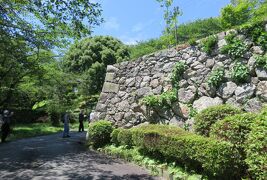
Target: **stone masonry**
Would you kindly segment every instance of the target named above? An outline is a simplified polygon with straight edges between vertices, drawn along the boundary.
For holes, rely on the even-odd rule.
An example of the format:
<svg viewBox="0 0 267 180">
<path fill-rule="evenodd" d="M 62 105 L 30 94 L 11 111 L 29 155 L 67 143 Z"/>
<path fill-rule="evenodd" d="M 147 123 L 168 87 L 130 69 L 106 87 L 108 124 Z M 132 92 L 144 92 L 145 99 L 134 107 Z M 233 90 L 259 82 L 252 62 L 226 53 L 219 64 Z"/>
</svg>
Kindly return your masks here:
<svg viewBox="0 0 267 180">
<path fill-rule="evenodd" d="M 165 50 L 141 57 L 135 61 L 128 62 L 124 62 L 107 67 L 107 72 L 104 85 L 97 105 L 95 111 L 95 120 L 102 119 L 107 119 L 117 126 L 127 128 L 129 128 L 147 121 L 146 114 L 147 108 L 140 104 L 140 99 L 145 96 L 154 94 L 158 95 L 172 88 L 170 81 L 170 76 L 173 68 L 176 62 L 181 61 L 185 63 L 187 67 L 182 79 L 179 83 L 180 88 L 178 92 L 178 97 L 179 101 L 173 105 L 172 110 L 167 112 L 162 112 L 155 117 L 162 120 L 163 123 L 177 125 L 183 127 L 185 123 L 190 125 L 194 122 L 189 116 L 190 111 L 195 108 L 198 112 L 210 106 L 226 103 L 239 107 L 245 110 L 254 112 L 258 111 L 267 100 L 267 72 L 263 69 L 256 68 L 254 54 L 263 54 L 261 47 L 255 46 L 251 46 L 250 50 L 242 57 L 242 62 L 246 63 L 250 71 L 250 78 L 246 83 L 238 84 L 231 79 L 230 73 L 233 66 L 234 62 L 228 55 L 220 54 L 220 48 L 226 43 L 224 37 L 228 32 L 218 33 L 218 44 L 212 55 L 208 55 L 200 50 L 200 48 L 191 46 L 181 50 L 171 49 Z M 212 71 L 222 66 L 225 70 L 226 82 L 216 89 L 209 86 L 207 82 L 207 78 Z M 250 40 L 247 38 L 243 40 L 249 44 Z"/>
</svg>

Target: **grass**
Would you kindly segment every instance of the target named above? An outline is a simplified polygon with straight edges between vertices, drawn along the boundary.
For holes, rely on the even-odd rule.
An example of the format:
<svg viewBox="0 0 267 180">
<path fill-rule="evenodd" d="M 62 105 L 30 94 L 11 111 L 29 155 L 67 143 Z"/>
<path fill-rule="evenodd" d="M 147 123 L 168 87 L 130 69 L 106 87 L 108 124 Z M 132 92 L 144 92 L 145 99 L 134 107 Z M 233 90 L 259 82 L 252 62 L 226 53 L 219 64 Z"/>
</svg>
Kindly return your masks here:
<svg viewBox="0 0 267 180">
<path fill-rule="evenodd" d="M 138 148 L 135 147 L 130 149 L 124 146 L 121 146 L 117 147 L 113 145 L 108 145 L 103 148 L 99 148 L 98 151 L 99 151 L 106 154 L 132 162 L 140 166 L 142 166 L 149 170 L 152 175 L 157 176 L 165 177 L 166 179 L 166 176 L 173 179 L 182 179 L 199 180 L 206 179 L 208 178 L 204 176 L 193 171 L 190 172 L 176 164 L 175 162 L 171 163 L 163 162 L 148 156 L 144 155 L 139 152 Z"/>
<path fill-rule="evenodd" d="M 28 124 L 17 124 L 11 127 L 12 129 L 11 133 L 8 137 L 7 140 L 13 141 L 14 140 L 25 138 L 33 137 L 38 136 L 47 135 L 56 133 L 64 131 L 63 130 L 63 126 L 62 122 L 61 125 L 57 127 L 53 126 L 49 123 L 32 123 Z M 73 131 L 78 131 L 79 123 L 75 122 L 75 123 L 70 124 L 70 129 Z M 87 122 L 84 123 L 85 131 L 87 128 Z"/>
</svg>

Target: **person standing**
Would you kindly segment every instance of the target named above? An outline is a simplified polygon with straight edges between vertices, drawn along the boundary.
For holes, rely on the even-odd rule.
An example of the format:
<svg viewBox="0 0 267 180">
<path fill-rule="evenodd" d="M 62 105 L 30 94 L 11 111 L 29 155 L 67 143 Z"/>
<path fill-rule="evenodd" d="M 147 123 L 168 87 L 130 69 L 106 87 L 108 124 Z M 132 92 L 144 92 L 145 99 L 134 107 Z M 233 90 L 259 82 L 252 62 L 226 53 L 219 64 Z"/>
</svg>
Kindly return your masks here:
<svg viewBox="0 0 267 180">
<path fill-rule="evenodd" d="M 88 133 L 89 129 L 89 124 L 93 121 L 94 115 L 94 110 L 92 110 L 90 114 L 89 114 L 87 118 L 88 118 L 88 129 L 86 135 L 86 140 L 90 139 L 89 138 L 89 131 Z"/>
<path fill-rule="evenodd" d="M 2 134 L 1 137 L 1 141 L 3 144 L 6 140 L 6 139 L 10 132 L 10 127 L 11 117 L 13 116 L 13 112 L 9 113 L 9 111 L 8 110 L 4 110 L 2 120 L 3 118 L 3 123 L 1 127 Z"/>
<path fill-rule="evenodd" d="M 63 120 L 64 125 L 63 138 L 70 137 L 69 132 L 69 125 L 70 117 L 68 113 L 65 113 L 64 117 L 63 118 L 64 122 Z"/>
<path fill-rule="evenodd" d="M 83 125 L 84 118 L 84 114 L 82 109 L 79 114 L 79 132 L 83 131 L 82 132 L 84 131 L 84 123 Z"/>
</svg>

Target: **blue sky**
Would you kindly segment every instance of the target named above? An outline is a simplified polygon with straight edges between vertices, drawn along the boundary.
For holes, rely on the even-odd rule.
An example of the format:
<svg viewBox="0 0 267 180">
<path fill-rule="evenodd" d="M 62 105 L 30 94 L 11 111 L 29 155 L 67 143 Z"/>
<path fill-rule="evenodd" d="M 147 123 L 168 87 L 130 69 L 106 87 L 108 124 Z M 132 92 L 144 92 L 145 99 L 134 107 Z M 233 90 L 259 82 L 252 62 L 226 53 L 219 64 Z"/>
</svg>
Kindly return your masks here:
<svg viewBox="0 0 267 180">
<path fill-rule="evenodd" d="M 155 0 L 93 0 L 99 2 L 102 6 L 103 11 L 102 16 L 106 21 L 98 27 L 95 28 L 93 35 L 110 35 L 115 37 L 127 44 L 133 44 L 137 42 L 159 37 L 161 35 L 164 28 L 163 12 L 163 8 L 160 8 L 160 4 Z M 183 15 L 178 18 L 179 23 L 183 23 L 192 21 L 196 19 L 202 18 L 215 17 L 219 15 L 221 8 L 230 3 L 230 0 L 174 0 L 174 5 L 179 6 L 183 13 Z"/>
</svg>

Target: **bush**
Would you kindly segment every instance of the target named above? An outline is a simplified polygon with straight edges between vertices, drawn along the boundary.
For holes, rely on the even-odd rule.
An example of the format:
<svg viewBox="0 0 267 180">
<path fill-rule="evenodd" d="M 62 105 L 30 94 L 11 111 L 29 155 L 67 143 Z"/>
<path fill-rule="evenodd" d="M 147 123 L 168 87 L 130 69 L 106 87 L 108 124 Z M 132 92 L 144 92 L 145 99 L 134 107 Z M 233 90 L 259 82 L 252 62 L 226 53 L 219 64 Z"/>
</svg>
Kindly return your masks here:
<svg viewBox="0 0 267 180">
<path fill-rule="evenodd" d="M 173 68 L 171 76 L 171 80 L 173 87 L 178 88 L 179 84 L 179 82 L 181 79 L 182 75 L 186 69 L 186 67 L 185 63 L 181 62 L 177 62 L 175 65 L 175 67 Z"/>
<path fill-rule="evenodd" d="M 114 129 L 111 134 L 111 141 L 114 145 L 119 146 L 120 144 L 118 140 L 118 135 L 121 130 L 120 128 L 116 128 L 118 129 Z"/>
<path fill-rule="evenodd" d="M 132 134 L 130 130 L 126 129 L 120 129 L 120 130 L 117 137 L 119 144 L 122 145 L 129 147 L 132 147 Z"/>
<path fill-rule="evenodd" d="M 259 21 L 261 22 L 251 23 L 242 28 L 241 27 L 241 31 L 244 31 L 250 38 L 251 36 L 252 41 L 257 45 L 262 47 L 266 52 L 267 48 L 267 32 L 265 31 L 265 27 L 266 21 Z M 267 2 L 266 4 L 266 9 L 267 7 Z"/>
<path fill-rule="evenodd" d="M 249 173 L 250 172 L 253 179 L 257 179 L 261 180 L 266 179 L 267 175 L 267 123 L 266 118 L 267 120 L 267 116 L 264 112 L 262 115 L 258 117 L 252 125 L 252 129 L 248 136 L 247 140 L 245 144 L 245 149 L 247 158 L 245 160 L 248 165 L 249 169 Z"/>
<path fill-rule="evenodd" d="M 234 79 L 232 80 L 238 83 L 242 83 L 246 81 L 248 79 L 249 75 L 249 71 L 248 67 L 240 62 L 236 62 L 233 67 L 231 74 L 231 78 Z"/>
<path fill-rule="evenodd" d="M 167 109 L 171 108 L 171 104 L 176 101 L 177 101 L 177 92 L 174 88 L 174 90 L 165 92 L 160 95 L 151 95 L 145 96 L 145 97 L 141 99 L 141 104 L 143 104 L 147 106 L 147 107 L 158 108 L 163 108 Z"/>
<path fill-rule="evenodd" d="M 228 54 L 231 58 L 236 59 L 242 57 L 247 52 L 248 48 L 248 46 L 243 42 L 240 39 L 236 38 L 234 34 L 230 34 L 226 36 L 225 39 L 227 43 L 227 45 L 223 46 L 220 51 L 224 54 Z"/>
<path fill-rule="evenodd" d="M 201 41 L 202 50 L 208 54 L 211 54 L 215 47 L 218 41 L 218 37 L 215 35 L 211 35 L 213 36 L 210 36 Z"/>
<path fill-rule="evenodd" d="M 242 114 L 239 114 L 227 117 L 222 120 L 217 122 L 211 127 L 210 136 L 220 140 L 228 141 L 230 142 L 239 149 L 243 149 L 244 147 L 244 143 L 247 138 L 247 134 L 251 131 L 251 126 L 254 121 L 257 117 L 257 115 L 252 113 L 246 113 Z"/>
<path fill-rule="evenodd" d="M 206 174 L 210 176 L 220 176 L 227 177 L 227 175 L 234 176 L 235 172 L 237 169 L 239 161 L 238 153 L 233 149 L 231 144 L 227 142 L 219 141 L 209 138 L 204 137 L 187 132 L 182 129 L 175 127 L 163 125 L 151 125 L 133 129 L 133 140 L 134 144 L 149 153 L 156 154 L 162 154 L 166 159 L 170 158 L 190 168 L 194 167 L 195 169 L 202 170 Z"/>
<path fill-rule="evenodd" d="M 267 69 L 267 54 L 263 55 L 265 56 L 256 56 L 255 60 L 256 58 L 256 67 L 265 69 L 266 71 Z"/>
<path fill-rule="evenodd" d="M 242 111 L 234 107 L 227 105 L 220 105 L 216 106 L 210 107 L 202 111 L 195 116 L 194 131 L 198 134 L 206 136 L 209 136 L 210 129 L 213 124 L 218 121 L 230 115 L 232 115 L 242 113 Z"/>
<path fill-rule="evenodd" d="M 251 130 L 251 126 L 257 117 L 257 115 L 256 114 L 248 113 L 243 113 L 245 114 L 240 114 L 232 116 L 229 116 L 222 120 L 215 123 L 211 128 L 210 136 L 219 140 L 227 141 L 233 144 L 234 148 L 238 150 L 238 151 L 241 156 L 240 174 L 245 174 L 246 170 L 247 170 L 247 166 L 244 160 L 245 160 L 246 157 L 244 149 L 247 146 L 243 144 L 246 140 L 248 135 Z"/>
<path fill-rule="evenodd" d="M 197 44 L 196 39 L 194 38 L 192 38 L 188 40 L 188 43 L 192 46 L 196 46 Z"/>
<path fill-rule="evenodd" d="M 223 68 L 219 68 L 213 71 L 212 72 L 209 76 L 207 81 L 210 87 L 211 86 L 216 87 L 216 88 L 220 86 L 222 83 L 224 79 L 224 70 Z"/>
<path fill-rule="evenodd" d="M 93 148 L 97 148 L 105 146 L 105 145 L 110 143 L 111 138 L 111 134 L 113 130 L 113 128 L 111 122 L 105 120 L 102 120 L 95 122 L 89 125 L 88 132 L 89 140 L 88 138 L 89 144 L 90 146 L 91 144 Z"/>
</svg>

